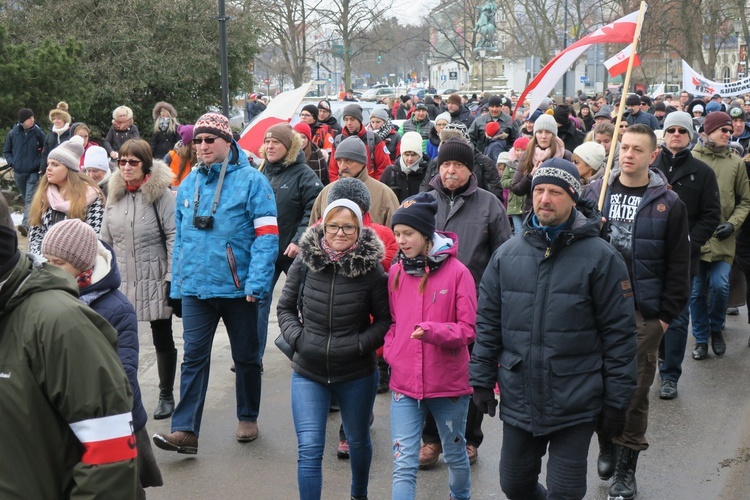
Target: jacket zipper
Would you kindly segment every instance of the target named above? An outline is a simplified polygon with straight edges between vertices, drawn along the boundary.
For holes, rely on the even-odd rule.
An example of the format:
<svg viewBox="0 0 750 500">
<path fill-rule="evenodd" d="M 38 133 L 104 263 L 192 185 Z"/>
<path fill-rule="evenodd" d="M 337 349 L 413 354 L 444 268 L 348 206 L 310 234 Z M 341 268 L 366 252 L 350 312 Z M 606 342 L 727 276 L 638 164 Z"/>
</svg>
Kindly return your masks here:
<svg viewBox="0 0 750 500">
<path fill-rule="evenodd" d="M 238 291 L 241 291 L 241 286 L 239 278 L 237 272 L 237 266 L 236 261 L 231 244 L 230 242 L 227 242 L 226 245 L 227 262 L 228 262 L 230 272 L 232 276 L 234 284 Z"/>
<path fill-rule="evenodd" d="M 331 383 L 330 368 L 330 348 L 332 340 L 332 323 L 333 305 L 333 301 L 335 285 L 335 279 L 336 275 L 335 270 L 332 277 L 331 284 L 329 294 L 329 301 L 328 324 L 328 335 L 326 349 L 326 364 L 327 380 L 329 384 Z"/>
</svg>

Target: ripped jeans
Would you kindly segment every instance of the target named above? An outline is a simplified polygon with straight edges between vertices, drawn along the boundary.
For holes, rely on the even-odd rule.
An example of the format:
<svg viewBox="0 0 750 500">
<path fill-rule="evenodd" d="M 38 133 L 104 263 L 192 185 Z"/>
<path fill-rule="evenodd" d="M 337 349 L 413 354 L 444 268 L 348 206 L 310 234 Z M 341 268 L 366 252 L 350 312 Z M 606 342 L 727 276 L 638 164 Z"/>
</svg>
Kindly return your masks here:
<svg viewBox="0 0 750 500">
<path fill-rule="evenodd" d="M 456 500 L 465 500 L 470 498 L 471 477 L 464 434 L 470 395 L 450 398 L 431 398 L 420 401 L 398 393 L 392 393 L 391 410 L 391 430 L 394 459 L 394 465 L 392 489 L 392 500 L 414 499 L 416 495 L 416 483 L 423 424 L 428 409 L 435 419 L 442 444 L 444 460 L 449 470 L 449 485 L 451 497 Z"/>
</svg>

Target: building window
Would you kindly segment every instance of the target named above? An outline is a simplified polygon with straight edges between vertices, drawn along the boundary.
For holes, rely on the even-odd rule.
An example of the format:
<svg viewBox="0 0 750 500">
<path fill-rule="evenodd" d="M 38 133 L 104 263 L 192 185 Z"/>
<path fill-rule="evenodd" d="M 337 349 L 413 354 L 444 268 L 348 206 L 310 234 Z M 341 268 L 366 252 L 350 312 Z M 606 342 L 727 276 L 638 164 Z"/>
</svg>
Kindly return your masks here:
<svg viewBox="0 0 750 500">
<path fill-rule="evenodd" d="M 730 68 L 725 66 L 723 72 L 723 83 L 727 84 L 731 82 L 731 77 Z"/>
</svg>

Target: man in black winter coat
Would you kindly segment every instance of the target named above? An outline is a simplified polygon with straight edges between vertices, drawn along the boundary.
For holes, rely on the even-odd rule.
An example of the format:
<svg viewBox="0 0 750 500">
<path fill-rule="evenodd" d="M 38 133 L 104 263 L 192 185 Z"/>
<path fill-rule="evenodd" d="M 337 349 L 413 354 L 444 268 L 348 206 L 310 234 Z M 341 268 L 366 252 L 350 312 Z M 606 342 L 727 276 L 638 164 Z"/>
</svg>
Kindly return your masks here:
<svg viewBox="0 0 750 500">
<path fill-rule="evenodd" d="M 682 111 L 675 111 L 667 116 L 664 121 L 665 141 L 652 167 L 661 171 L 667 178 L 673 190 L 686 206 L 691 247 L 691 281 L 697 270 L 701 248 L 713 235 L 721 220 L 721 209 L 718 184 L 715 173 L 709 166 L 692 155 L 689 147 L 695 134 L 689 114 Z M 682 372 L 681 367 L 686 348 L 690 314 L 688 304 L 669 326 L 665 333 L 660 348 L 661 358 L 660 372 L 662 384 L 660 395 L 660 399 L 674 399 L 678 395 L 677 384 Z"/>
<path fill-rule="evenodd" d="M 503 439 L 500 463 L 500 486 L 508 498 L 550 498 L 583 499 L 586 489 L 588 447 L 596 427 L 611 438 L 620 434 L 625 426 L 626 412 L 636 385 L 636 332 L 633 292 L 622 256 L 599 236 L 600 214 L 590 200 L 578 202 L 581 188 L 577 168 L 567 160 L 556 158 L 543 162 L 532 180 L 533 214 L 525 220 L 525 229 L 494 252 L 480 283 L 477 316 L 477 336 L 469 368 L 470 382 L 474 389 L 472 400 L 480 410 L 494 417 L 497 402 L 492 389 L 497 381 L 501 390 L 500 417 L 503 422 Z M 548 449 L 547 490 L 538 481 L 542 458 Z"/>
<path fill-rule="evenodd" d="M 633 499 L 637 492 L 635 473 L 639 453 L 650 446 L 646 437 L 649 409 L 649 392 L 655 376 L 657 351 L 664 333 L 672 322 L 679 317 L 688 302 L 690 282 L 690 247 L 687 212 L 684 204 L 674 192 L 668 188 L 667 179 L 659 172 L 648 168 L 658 154 L 655 134 L 649 126 L 641 123 L 629 126 L 623 135 L 620 145 L 619 170 L 612 173 L 608 185 L 603 187 L 603 179 L 599 179 L 588 185 L 584 197 L 597 202 L 602 189 L 606 190 L 602 213 L 607 220 L 604 232 L 614 247 L 623 255 L 630 274 L 637 310 L 637 358 L 638 384 L 628 409 L 625 430 L 612 441 L 599 431 L 600 451 L 597 466 L 599 475 L 603 480 L 614 479 L 609 491 L 610 498 Z"/>
</svg>

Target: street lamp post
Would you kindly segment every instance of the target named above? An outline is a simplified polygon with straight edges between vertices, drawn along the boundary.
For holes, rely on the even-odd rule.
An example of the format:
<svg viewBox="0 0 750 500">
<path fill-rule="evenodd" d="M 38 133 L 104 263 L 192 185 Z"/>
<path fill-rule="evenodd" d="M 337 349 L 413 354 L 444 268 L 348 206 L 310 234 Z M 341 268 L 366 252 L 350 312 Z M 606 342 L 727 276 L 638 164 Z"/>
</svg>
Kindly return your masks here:
<svg viewBox="0 0 750 500">
<path fill-rule="evenodd" d="M 486 49 L 482 48 L 481 47 L 478 51 L 479 59 L 480 57 L 481 73 L 481 92 L 484 93 L 484 62 L 486 55 Z"/>
</svg>

